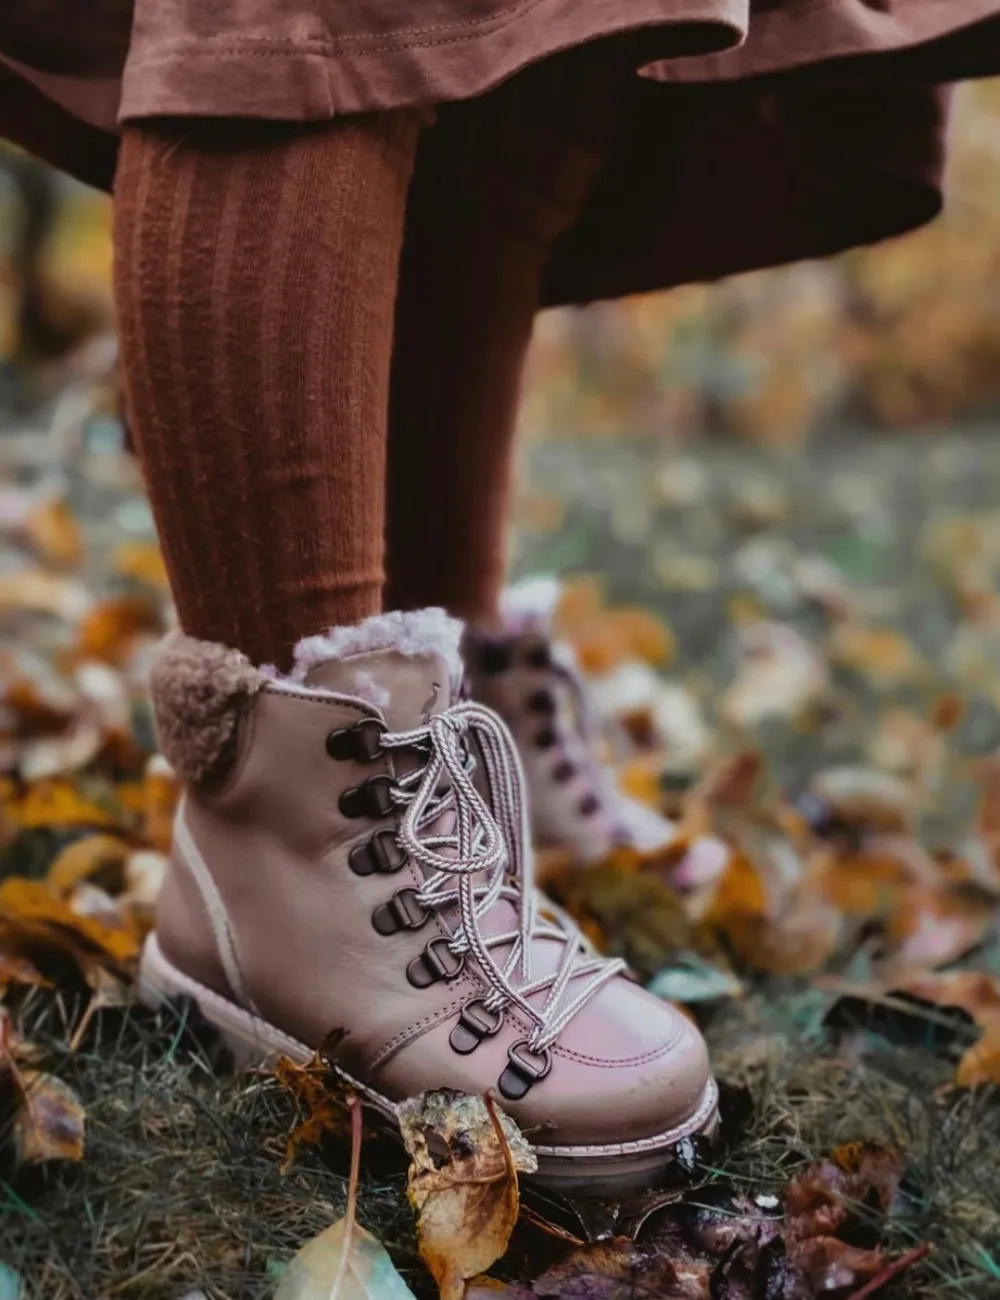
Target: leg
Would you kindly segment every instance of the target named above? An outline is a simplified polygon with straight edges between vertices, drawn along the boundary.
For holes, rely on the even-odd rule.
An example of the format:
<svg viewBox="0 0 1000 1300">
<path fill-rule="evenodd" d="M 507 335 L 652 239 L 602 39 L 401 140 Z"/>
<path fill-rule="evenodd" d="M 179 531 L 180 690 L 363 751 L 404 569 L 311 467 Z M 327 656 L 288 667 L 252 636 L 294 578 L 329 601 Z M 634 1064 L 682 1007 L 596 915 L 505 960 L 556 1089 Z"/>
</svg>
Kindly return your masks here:
<svg viewBox="0 0 1000 1300">
<path fill-rule="evenodd" d="M 127 404 L 183 628 L 198 637 L 237 647 L 255 662 L 285 663 L 297 639 L 331 625 L 350 623 L 380 609 L 383 574 L 384 465 L 392 320 L 406 195 L 418 131 L 418 116 L 407 110 L 309 126 L 269 123 L 189 121 L 129 128 L 124 135 L 116 187 L 116 288 Z"/>
<path fill-rule="evenodd" d="M 542 274 L 555 241 L 573 224 L 602 164 L 632 67 L 628 45 L 578 49 L 529 70 L 485 98 L 446 109 L 422 143 L 411 196 L 397 310 L 390 411 L 387 608 L 415 608 L 438 603 L 468 620 L 489 620 L 494 614 L 504 571 L 504 539 L 521 374 L 538 305 Z"/>
</svg>

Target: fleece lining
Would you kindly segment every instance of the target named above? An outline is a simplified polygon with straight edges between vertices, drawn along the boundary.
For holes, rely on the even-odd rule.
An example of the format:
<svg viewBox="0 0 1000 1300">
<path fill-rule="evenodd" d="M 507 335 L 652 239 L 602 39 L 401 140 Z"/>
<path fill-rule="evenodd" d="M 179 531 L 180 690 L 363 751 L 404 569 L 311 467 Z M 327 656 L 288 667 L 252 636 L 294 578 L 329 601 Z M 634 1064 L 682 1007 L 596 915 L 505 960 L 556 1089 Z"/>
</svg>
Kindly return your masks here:
<svg viewBox="0 0 1000 1300">
<path fill-rule="evenodd" d="M 354 626 L 330 629 L 327 633 L 302 639 L 295 648 L 293 672 L 284 678 L 271 666 L 256 667 L 241 653 L 217 643 L 202 641 L 174 631 L 164 639 L 151 670 L 151 687 L 160 749 L 183 781 L 197 782 L 221 776 L 235 754 L 239 718 L 257 692 L 268 683 L 283 682 L 301 686 L 310 672 L 327 661 L 358 656 L 375 650 L 392 649 L 407 657 L 438 655 L 446 662 L 456 691 L 463 672 L 460 649 L 463 625 L 440 609 L 394 612 L 373 616 Z M 362 672 L 356 677 L 358 697 L 380 709 L 390 701 L 383 687 Z"/>
</svg>

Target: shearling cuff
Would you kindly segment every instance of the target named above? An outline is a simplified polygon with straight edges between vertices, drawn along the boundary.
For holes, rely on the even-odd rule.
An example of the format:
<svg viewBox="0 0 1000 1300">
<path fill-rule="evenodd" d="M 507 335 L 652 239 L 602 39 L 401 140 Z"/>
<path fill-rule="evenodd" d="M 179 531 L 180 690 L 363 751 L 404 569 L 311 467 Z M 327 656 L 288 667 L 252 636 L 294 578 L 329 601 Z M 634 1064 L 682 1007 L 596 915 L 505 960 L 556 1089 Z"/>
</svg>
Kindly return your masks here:
<svg viewBox="0 0 1000 1300">
<path fill-rule="evenodd" d="M 220 775 L 234 752 L 240 713 L 268 679 L 241 652 L 174 632 L 166 637 L 151 669 L 151 688 L 159 742 L 164 755 L 185 782 L 196 782 Z"/>
</svg>

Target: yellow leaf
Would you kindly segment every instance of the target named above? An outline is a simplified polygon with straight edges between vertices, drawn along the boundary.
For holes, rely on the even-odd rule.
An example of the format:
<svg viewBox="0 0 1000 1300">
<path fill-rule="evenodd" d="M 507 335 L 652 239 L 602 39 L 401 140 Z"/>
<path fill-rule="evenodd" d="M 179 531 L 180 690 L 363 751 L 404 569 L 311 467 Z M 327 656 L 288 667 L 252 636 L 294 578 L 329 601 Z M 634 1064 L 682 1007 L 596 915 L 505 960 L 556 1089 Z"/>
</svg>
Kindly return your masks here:
<svg viewBox="0 0 1000 1300">
<path fill-rule="evenodd" d="M 153 543 L 124 543 L 114 551 L 113 562 L 114 566 L 120 574 L 161 590 L 167 590 L 168 580 L 165 565 L 159 548 Z"/>
<path fill-rule="evenodd" d="M 62 568 L 73 568 L 82 561 L 84 546 L 82 532 L 66 501 L 58 498 L 52 498 L 39 504 L 25 519 L 24 530 L 31 545 L 45 561 Z"/>
<path fill-rule="evenodd" d="M 536 1157 L 513 1122 L 491 1101 L 442 1089 L 408 1100 L 399 1107 L 400 1128 L 411 1162 L 408 1178 L 408 1197 L 417 1215 L 418 1242 L 421 1255 L 438 1284 L 441 1300 L 462 1300 L 466 1280 L 486 1270 L 504 1254 L 519 1213 L 518 1172 L 531 1173 L 537 1169 Z M 431 1155 L 431 1143 L 439 1160 Z"/>
<path fill-rule="evenodd" d="M 666 624 L 647 611 L 636 608 L 622 608 L 611 612 L 606 616 L 610 623 L 623 638 L 632 654 L 654 665 L 664 664 L 674 657 L 676 646 L 675 638 Z"/>
<path fill-rule="evenodd" d="M 967 1050 L 959 1064 L 956 1076 L 956 1081 L 960 1087 L 974 1087 L 986 1084 L 1000 1085 L 1000 1030 L 995 1029 L 988 1032 L 982 1039 Z"/>
<path fill-rule="evenodd" d="M 97 828 L 115 828 L 118 819 L 106 808 L 84 797 L 70 781 L 61 779 L 47 779 L 32 784 L 14 813 L 16 822 L 24 829 L 85 826 Z"/>
<path fill-rule="evenodd" d="M 13 1127 L 15 1146 L 19 1162 L 23 1164 L 37 1164 L 51 1160 L 80 1161 L 84 1152 L 85 1117 L 81 1104 L 71 1089 L 55 1076 L 32 1070 L 22 1070 L 15 1074 L 20 1094 L 19 1104 Z"/>
<path fill-rule="evenodd" d="M 175 774 L 165 759 L 156 754 L 147 764 L 143 785 L 143 830 L 145 838 L 151 846 L 162 852 L 168 851 L 172 841 L 174 815 L 179 798 L 179 787 Z"/>
<path fill-rule="evenodd" d="M 125 864 L 130 852 L 129 846 L 120 837 L 104 834 L 96 834 L 73 842 L 65 847 L 57 856 L 48 871 L 46 881 L 49 889 L 59 897 L 67 897 L 80 882 L 99 876 L 104 880 L 112 878 L 113 884 L 107 886 L 114 892 L 120 892 L 124 883 L 123 877 Z"/>
<path fill-rule="evenodd" d="M 106 919 L 77 914 L 68 904 L 51 893 L 44 883 L 11 876 L 0 884 L 0 926 L 16 938 L 20 934 L 32 937 L 68 952 L 74 958 L 82 942 L 117 964 L 125 966 L 138 956 L 141 939 L 140 931 L 131 917 L 124 913 L 113 926 Z"/>
</svg>

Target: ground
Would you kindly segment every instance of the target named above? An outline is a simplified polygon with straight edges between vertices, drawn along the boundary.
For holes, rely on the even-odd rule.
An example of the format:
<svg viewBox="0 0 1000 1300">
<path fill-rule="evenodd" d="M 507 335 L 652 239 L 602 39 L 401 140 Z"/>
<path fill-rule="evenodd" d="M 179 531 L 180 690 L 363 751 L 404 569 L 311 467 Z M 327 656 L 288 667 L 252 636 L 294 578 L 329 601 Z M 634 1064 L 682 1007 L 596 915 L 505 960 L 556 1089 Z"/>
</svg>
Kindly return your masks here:
<svg viewBox="0 0 1000 1300">
<path fill-rule="evenodd" d="M 705 1028 L 725 1091 L 721 1139 L 679 1153 L 675 1188 L 658 1205 L 533 1207 L 576 1237 L 620 1244 L 583 1248 L 587 1283 L 565 1280 L 565 1243 L 524 1222 L 493 1273 L 512 1298 L 526 1277 L 540 1296 L 646 1295 L 641 1267 L 619 1242 L 631 1233 L 657 1255 L 658 1294 L 717 1300 L 856 1294 L 873 1278 L 882 1296 L 991 1300 L 1000 1295 L 1000 982 L 997 750 L 1000 727 L 1000 440 L 986 423 L 930 436 L 869 436 L 850 430 L 778 451 L 717 440 L 533 440 L 525 449 L 513 567 L 519 573 L 600 574 L 601 584 L 569 583 L 559 617 L 594 690 L 608 756 L 627 788 L 678 815 L 685 846 L 649 861 L 622 854 L 588 873 L 547 860 L 548 885 L 607 950 L 624 953 L 661 994 L 685 1004 Z M 154 743 L 142 686 L 150 649 L 167 616 L 164 584 L 134 466 L 123 451 L 98 353 L 46 403 L 8 429 L 0 446 L 3 815 L 0 902 L 8 1129 L 0 1260 L 21 1279 L 25 1298 L 178 1300 L 194 1287 L 215 1300 L 271 1296 L 287 1259 L 345 1210 L 346 1145 L 338 1138 L 302 1148 L 284 1173 L 287 1135 L 305 1103 L 270 1074 L 235 1075 L 188 1007 L 154 1014 L 130 1005 L 130 978 L 169 832 L 170 779 L 148 760 Z M 364 1144 L 359 1218 L 384 1244 L 417 1295 L 435 1293 L 417 1251 L 401 1153 L 376 1136 Z M 24 1076 L 37 1069 L 71 1087 L 86 1120 L 80 1151 L 70 1102 L 59 1133 L 25 1112 Z M 884 1267 L 927 1242 L 933 1249 L 889 1281 Z M 689 1280 L 663 1281 L 669 1253 L 692 1264 Z M 811 1222 L 817 1198 L 839 1207 L 824 1234 Z M 31 1159 L 32 1139 L 51 1154 L 83 1158 Z M 880 1256 L 851 1266 L 851 1249 Z"/>
</svg>

